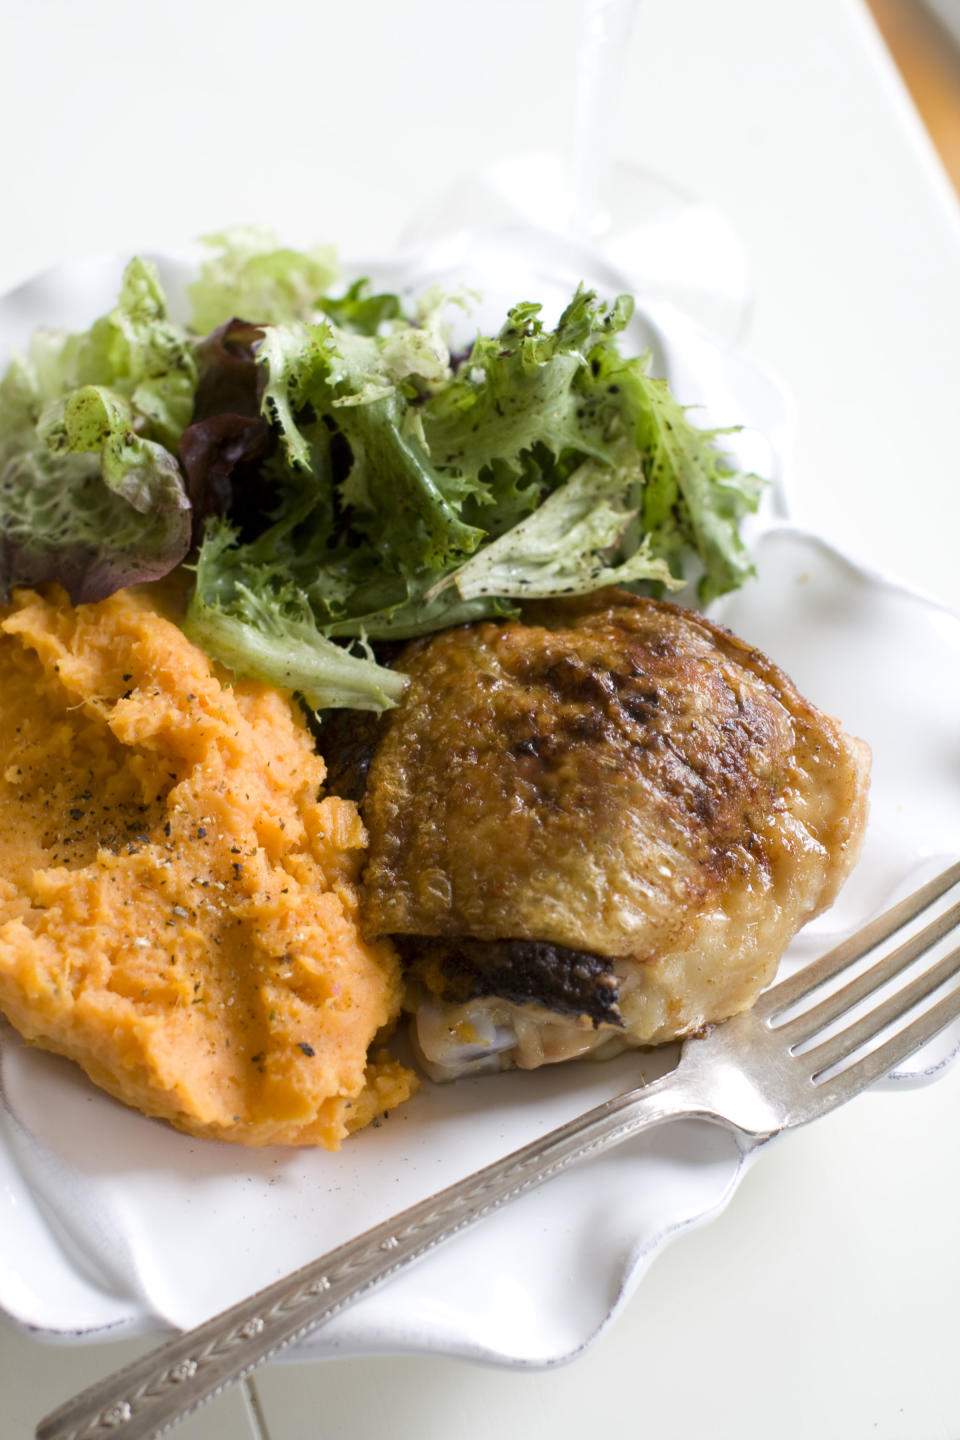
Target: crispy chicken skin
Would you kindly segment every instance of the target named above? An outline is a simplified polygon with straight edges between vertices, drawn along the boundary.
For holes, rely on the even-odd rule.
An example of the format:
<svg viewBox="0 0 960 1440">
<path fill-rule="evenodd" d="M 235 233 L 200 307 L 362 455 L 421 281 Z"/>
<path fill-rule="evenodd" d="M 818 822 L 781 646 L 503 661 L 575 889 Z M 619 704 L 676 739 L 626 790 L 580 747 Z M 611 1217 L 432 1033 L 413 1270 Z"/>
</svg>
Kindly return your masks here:
<svg viewBox="0 0 960 1440">
<path fill-rule="evenodd" d="M 869 751 L 800 696 L 787 676 L 760 653 L 695 613 L 616 590 L 585 599 L 528 606 L 523 621 L 467 625 L 407 645 L 394 663 L 412 677 L 407 696 L 366 738 L 354 732 L 340 780 L 359 794 L 371 844 L 362 884 L 361 921 L 369 936 L 392 936 L 408 966 L 422 1057 L 438 1076 L 477 1067 L 531 1066 L 592 1051 L 668 1041 L 747 1008 L 772 977 L 784 948 L 801 924 L 830 904 L 855 861 L 866 820 Z"/>
</svg>

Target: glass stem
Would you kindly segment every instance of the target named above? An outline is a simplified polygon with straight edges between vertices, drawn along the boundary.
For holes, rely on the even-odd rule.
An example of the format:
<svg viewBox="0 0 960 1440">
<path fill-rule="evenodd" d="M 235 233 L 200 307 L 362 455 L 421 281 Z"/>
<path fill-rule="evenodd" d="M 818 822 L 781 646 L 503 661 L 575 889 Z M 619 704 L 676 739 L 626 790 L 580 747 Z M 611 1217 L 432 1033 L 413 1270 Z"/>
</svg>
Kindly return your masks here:
<svg viewBox="0 0 960 1440">
<path fill-rule="evenodd" d="M 604 209 L 604 198 L 614 160 L 613 139 L 617 127 L 625 61 L 639 0 L 583 0 L 577 71 L 573 135 L 568 170 L 568 226 L 574 234 L 583 239 L 597 238 L 609 227 L 609 218 Z"/>
</svg>

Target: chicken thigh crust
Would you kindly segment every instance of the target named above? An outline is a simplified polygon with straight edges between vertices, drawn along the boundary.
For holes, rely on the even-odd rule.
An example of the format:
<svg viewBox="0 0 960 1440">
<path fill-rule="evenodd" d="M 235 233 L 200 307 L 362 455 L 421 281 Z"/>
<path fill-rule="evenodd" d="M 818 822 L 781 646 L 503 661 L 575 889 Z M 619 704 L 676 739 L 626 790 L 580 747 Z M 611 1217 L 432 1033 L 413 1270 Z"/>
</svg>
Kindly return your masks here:
<svg viewBox="0 0 960 1440">
<path fill-rule="evenodd" d="M 661 1043 L 747 1008 L 770 979 L 795 930 L 831 903 L 855 861 L 866 821 L 869 749 L 803 698 L 777 665 L 718 625 L 676 606 L 609 591 L 589 599 L 528 606 L 523 621 L 466 625 L 407 645 L 395 663 L 412 678 L 403 703 L 382 721 L 364 786 L 363 813 L 371 841 L 362 884 L 361 922 L 369 936 L 393 936 L 409 966 L 423 1056 L 440 1072 L 459 1048 L 474 1062 L 530 1066 L 604 1047 Z"/>
</svg>

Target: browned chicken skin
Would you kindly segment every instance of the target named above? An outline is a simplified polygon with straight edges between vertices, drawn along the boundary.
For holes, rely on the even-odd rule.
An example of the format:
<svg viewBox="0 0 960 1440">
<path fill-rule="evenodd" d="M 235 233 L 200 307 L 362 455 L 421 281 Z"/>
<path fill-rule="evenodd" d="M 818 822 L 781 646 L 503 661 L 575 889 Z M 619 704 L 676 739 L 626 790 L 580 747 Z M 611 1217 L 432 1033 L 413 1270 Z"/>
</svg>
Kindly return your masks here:
<svg viewBox="0 0 960 1440">
<path fill-rule="evenodd" d="M 830 903 L 855 861 L 865 823 L 869 760 L 868 749 L 802 698 L 782 670 L 722 628 L 675 606 L 608 591 L 592 598 L 529 606 L 522 621 L 460 627 L 407 645 L 395 663 L 412 678 L 406 697 L 367 740 L 352 729 L 352 753 L 328 746 L 332 775 L 359 792 L 371 843 L 363 883 L 362 920 L 370 935 L 392 935 L 407 963 L 423 1059 L 438 1076 L 480 1066 L 534 1065 L 592 1051 L 670 1040 L 745 1009 L 769 980 L 795 930 Z"/>
</svg>

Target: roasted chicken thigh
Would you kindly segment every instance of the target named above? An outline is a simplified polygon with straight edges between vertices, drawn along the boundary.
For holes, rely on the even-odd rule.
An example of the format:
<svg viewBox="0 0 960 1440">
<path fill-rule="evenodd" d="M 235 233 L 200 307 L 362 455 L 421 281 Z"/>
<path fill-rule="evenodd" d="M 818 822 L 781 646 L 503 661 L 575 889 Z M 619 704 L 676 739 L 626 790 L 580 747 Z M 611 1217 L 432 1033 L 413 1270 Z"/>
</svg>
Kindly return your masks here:
<svg viewBox="0 0 960 1440">
<path fill-rule="evenodd" d="M 770 979 L 797 928 L 831 902 L 855 861 L 866 820 L 869 751 L 801 697 L 786 675 L 760 653 L 696 613 L 617 590 L 527 607 L 522 621 L 466 625 L 406 645 L 394 663 L 412 678 L 401 706 L 374 722 L 350 718 L 330 727 L 325 744 L 331 786 L 360 799 L 370 843 L 362 884 L 361 919 L 370 937 L 391 936 L 406 965 L 418 1047 L 427 1070 L 439 1079 L 479 1068 L 529 1067 L 578 1055 L 667 1042 L 747 1008 Z"/>
</svg>

